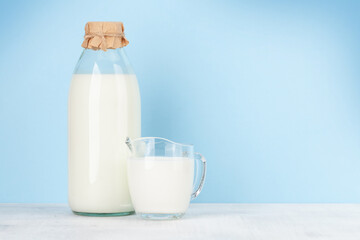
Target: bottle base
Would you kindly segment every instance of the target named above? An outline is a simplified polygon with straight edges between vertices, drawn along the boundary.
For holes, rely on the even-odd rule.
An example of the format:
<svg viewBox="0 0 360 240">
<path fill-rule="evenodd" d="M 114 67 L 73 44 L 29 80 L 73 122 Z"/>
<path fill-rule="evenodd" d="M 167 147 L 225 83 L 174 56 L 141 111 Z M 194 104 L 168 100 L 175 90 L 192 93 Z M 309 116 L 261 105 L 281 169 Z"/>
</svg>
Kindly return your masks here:
<svg viewBox="0 0 360 240">
<path fill-rule="evenodd" d="M 125 212 L 111 213 L 95 213 L 79 212 L 73 211 L 74 214 L 82 216 L 86 216 L 99 217 L 107 217 L 124 216 L 131 215 L 135 213 L 134 211 Z"/>
</svg>

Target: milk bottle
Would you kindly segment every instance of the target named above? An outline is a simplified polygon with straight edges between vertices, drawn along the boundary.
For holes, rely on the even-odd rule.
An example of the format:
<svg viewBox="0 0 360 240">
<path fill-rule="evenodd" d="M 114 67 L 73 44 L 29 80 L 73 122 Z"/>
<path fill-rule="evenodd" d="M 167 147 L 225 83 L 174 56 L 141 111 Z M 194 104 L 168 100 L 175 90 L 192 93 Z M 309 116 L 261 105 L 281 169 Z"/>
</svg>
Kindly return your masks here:
<svg viewBox="0 0 360 240">
<path fill-rule="evenodd" d="M 85 48 L 74 71 L 70 87 L 68 113 L 69 135 L 69 157 L 68 161 L 69 199 L 69 204 L 74 213 L 82 215 L 93 215 L 97 216 L 110 215 L 125 215 L 130 214 L 134 211 L 129 194 L 127 176 L 127 158 L 129 153 L 125 141 L 126 137 L 140 137 L 141 126 L 140 105 L 140 96 L 136 76 L 133 71 L 122 47 L 126 46 L 128 42 L 124 35 L 124 28 L 122 22 L 88 22 L 85 27 L 85 39 L 82 45 Z"/>
</svg>

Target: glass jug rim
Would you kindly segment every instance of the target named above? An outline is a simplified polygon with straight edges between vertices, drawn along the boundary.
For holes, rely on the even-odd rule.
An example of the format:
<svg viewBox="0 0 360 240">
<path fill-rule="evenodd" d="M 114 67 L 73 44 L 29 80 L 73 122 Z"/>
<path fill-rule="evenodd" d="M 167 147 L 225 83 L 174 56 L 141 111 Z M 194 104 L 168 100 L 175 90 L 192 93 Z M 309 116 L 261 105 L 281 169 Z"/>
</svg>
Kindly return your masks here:
<svg viewBox="0 0 360 240">
<path fill-rule="evenodd" d="M 173 144 L 180 145 L 187 147 L 191 147 L 195 146 L 193 144 L 181 143 L 175 142 L 171 140 L 165 138 L 159 137 L 140 137 L 138 138 L 132 139 L 129 141 L 133 142 L 143 140 L 150 139 L 154 139 L 163 140 Z"/>
</svg>

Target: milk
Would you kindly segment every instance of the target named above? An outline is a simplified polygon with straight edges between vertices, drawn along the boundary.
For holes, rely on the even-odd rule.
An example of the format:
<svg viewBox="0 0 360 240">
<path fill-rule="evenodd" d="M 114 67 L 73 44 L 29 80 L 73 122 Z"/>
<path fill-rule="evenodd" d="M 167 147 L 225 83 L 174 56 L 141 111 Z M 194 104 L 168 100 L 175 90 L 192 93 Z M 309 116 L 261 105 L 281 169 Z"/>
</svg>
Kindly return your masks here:
<svg viewBox="0 0 360 240">
<path fill-rule="evenodd" d="M 140 136 L 140 98 L 136 76 L 125 74 L 74 74 L 72 79 L 69 97 L 69 160 L 68 164 L 69 170 L 69 203 L 72 210 L 77 212 L 96 213 L 113 213 L 133 211 L 128 189 L 127 172 L 127 165 L 128 149 L 125 143 L 126 137 L 136 138 Z"/>
<path fill-rule="evenodd" d="M 129 186 L 132 202 L 137 213 L 158 213 L 162 214 L 171 213 L 184 213 L 189 205 L 193 187 L 194 169 L 194 160 L 186 157 L 148 157 L 144 158 L 129 158 L 128 163 L 128 170 Z"/>
</svg>

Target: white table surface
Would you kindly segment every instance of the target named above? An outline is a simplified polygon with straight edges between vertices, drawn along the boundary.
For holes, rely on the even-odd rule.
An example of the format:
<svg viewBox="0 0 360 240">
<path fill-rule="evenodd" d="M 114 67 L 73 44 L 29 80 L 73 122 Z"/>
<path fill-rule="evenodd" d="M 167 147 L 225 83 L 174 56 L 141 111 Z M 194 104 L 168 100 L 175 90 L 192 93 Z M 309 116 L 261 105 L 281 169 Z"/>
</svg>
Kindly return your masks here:
<svg viewBox="0 0 360 240">
<path fill-rule="evenodd" d="M 223 240 L 230 239 L 249 239 L 253 240 L 262 239 L 272 240 L 309 239 L 325 239 L 329 240 L 336 239 L 343 240 L 360 239 L 360 204 L 192 204 L 184 217 L 179 220 L 157 221 L 143 220 L 135 215 L 120 217 L 86 217 L 74 215 L 66 204 L 0 204 L 0 240 L 22 239 L 46 240 L 59 239 L 82 239 L 86 240 L 97 239 L 122 239 L 126 240 L 139 239 L 219 239 Z"/>
</svg>

